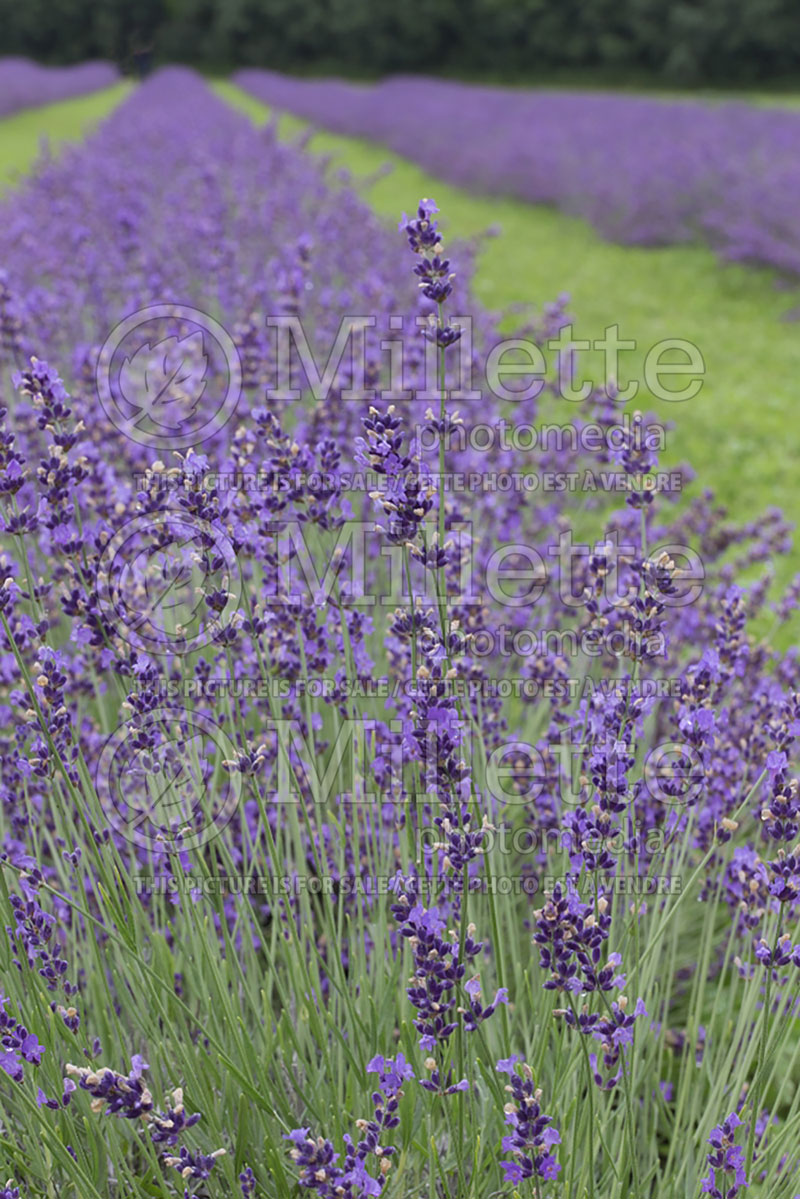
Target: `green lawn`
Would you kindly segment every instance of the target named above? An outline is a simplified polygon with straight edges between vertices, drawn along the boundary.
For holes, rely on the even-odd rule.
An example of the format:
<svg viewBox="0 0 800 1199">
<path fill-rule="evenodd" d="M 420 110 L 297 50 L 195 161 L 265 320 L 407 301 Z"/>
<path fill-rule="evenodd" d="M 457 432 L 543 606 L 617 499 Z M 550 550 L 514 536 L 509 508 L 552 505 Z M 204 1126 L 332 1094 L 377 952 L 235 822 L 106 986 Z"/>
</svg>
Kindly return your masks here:
<svg viewBox="0 0 800 1199">
<path fill-rule="evenodd" d="M 123 81 L 113 87 L 54 104 L 24 110 L 0 121 L 0 189 L 10 185 L 30 168 L 39 153 L 42 141 L 45 137 L 51 146 L 66 141 L 74 141 L 84 135 L 90 127 L 109 113 L 131 89 L 132 83 Z"/>
<path fill-rule="evenodd" d="M 800 422 L 795 419 L 800 363 L 800 328 L 782 317 L 800 301 L 799 294 L 776 290 L 771 272 L 720 264 L 708 249 L 698 246 L 657 249 L 626 248 L 603 241 L 584 221 L 512 199 L 478 197 L 444 183 L 376 144 L 319 131 L 310 142 L 312 150 L 329 154 L 351 171 L 376 212 L 395 222 L 403 209 L 410 212 L 419 196 L 435 196 L 451 234 L 470 236 L 498 223 L 503 233 L 487 242 L 480 259 L 475 291 L 484 304 L 498 308 L 519 300 L 539 304 L 566 290 L 571 293 L 576 335 L 594 340 L 609 324 L 618 323 L 621 337 L 635 340 L 639 348 L 620 359 L 631 377 L 639 378 L 646 349 L 664 338 L 687 338 L 699 347 L 706 361 L 705 383 L 698 397 L 684 403 L 651 403 L 647 396 L 637 400 L 676 422 L 668 458 L 691 460 L 703 485 L 711 487 L 738 518 L 749 519 L 769 504 L 779 504 L 792 518 L 800 495 Z M 259 121 L 267 119 L 268 109 L 228 83 L 218 83 L 217 92 Z M 305 126 L 300 120 L 283 116 L 280 128 L 287 136 Z M 587 378 L 599 378 L 600 361 L 586 356 Z M 387 160 L 394 168 L 389 176 L 368 179 Z M 794 553 L 792 569 L 800 569 L 800 553 Z"/>
</svg>

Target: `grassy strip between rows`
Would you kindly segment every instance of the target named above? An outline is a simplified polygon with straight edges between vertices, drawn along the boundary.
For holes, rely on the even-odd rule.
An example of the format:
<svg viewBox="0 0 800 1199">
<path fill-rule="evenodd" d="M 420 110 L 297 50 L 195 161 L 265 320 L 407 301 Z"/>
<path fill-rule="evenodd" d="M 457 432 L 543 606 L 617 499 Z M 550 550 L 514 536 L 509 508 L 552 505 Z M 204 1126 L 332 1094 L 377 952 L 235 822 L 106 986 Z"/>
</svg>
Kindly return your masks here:
<svg viewBox="0 0 800 1199">
<path fill-rule="evenodd" d="M 12 185 L 30 169 L 38 156 L 45 138 L 52 148 L 66 141 L 74 141 L 84 136 L 93 125 L 110 113 L 130 91 L 133 85 L 128 81 L 123 81 L 109 88 L 49 105 L 26 109 L 0 121 L 0 191 Z"/>
</svg>

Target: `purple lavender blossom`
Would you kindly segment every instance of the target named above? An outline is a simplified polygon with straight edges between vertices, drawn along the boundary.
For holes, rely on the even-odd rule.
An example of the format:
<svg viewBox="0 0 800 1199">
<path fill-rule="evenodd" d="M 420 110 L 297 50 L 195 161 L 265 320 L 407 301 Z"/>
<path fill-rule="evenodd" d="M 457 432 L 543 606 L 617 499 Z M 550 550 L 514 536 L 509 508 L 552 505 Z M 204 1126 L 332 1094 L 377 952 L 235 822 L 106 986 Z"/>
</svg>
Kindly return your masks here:
<svg viewBox="0 0 800 1199">
<path fill-rule="evenodd" d="M 367 1065 L 367 1073 L 377 1073 L 379 1077 L 379 1087 L 388 1098 L 392 1098 L 401 1091 L 403 1082 L 414 1077 L 414 1072 L 402 1053 L 398 1053 L 395 1058 L 385 1058 L 380 1055 L 375 1056 Z"/>
<path fill-rule="evenodd" d="M 149 1067 L 140 1055 L 134 1054 L 131 1060 L 131 1069 L 127 1076 L 104 1067 L 92 1068 L 75 1066 L 69 1062 L 66 1066 L 67 1075 L 77 1080 L 78 1086 L 92 1095 L 92 1110 L 110 1116 L 114 1115 L 124 1119 L 137 1119 L 150 1113 L 153 1108 L 152 1095 L 143 1080 L 143 1074 Z"/>
<path fill-rule="evenodd" d="M 182 1145 L 177 1156 L 173 1155 L 165 1156 L 164 1161 L 167 1166 L 178 1170 L 184 1180 L 204 1180 L 209 1177 L 219 1157 L 225 1155 L 226 1151 L 223 1147 L 210 1154 L 204 1154 L 200 1152 L 192 1152 Z"/>
<path fill-rule="evenodd" d="M 172 1102 L 169 1108 L 164 1112 L 153 1112 L 150 1118 L 150 1135 L 153 1143 L 174 1146 L 185 1131 L 199 1122 L 202 1116 L 199 1112 L 187 1115 L 184 1106 L 182 1088 L 177 1088 L 172 1095 Z"/>
<path fill-rule="evenodd" d="M 557 1158 L 550 1151 L 561 1139 L 551 1117 L 543 1113 L 540 1104 L 542 1091 L 534 1088 L 532 1070 L 523 1062 L 521 1075 L 515 1066 L 521 1060 L 516 1054 L 508 1059 L 502 1059 L 495 1064 L 497 1070 L 508 1075 L 509 1081 L 504 1090 L 511 1096 L 505 1108 L 507 1125 L 512 1129 L 502 1142 L 502 1150 L 511 1156 L 500 1163 L 505 1175 L 505 1181 L 514 1185 L 535 1176 L 547 1181 L 555 1180 L 561 1168 Z"/>
<path fill-rule="evenodd" d="M 734 1199 L 741 1188 L 747 1187 L 743 1148 L 734 1144 L 735 1130 L 743 1124 L 735 1112 L 712 1130 L 708 1140 L 713 1149 L 707 1156 L 709 1171 L 701 1186 L 701 1191 L 715 1199 Z"/>
</svg>

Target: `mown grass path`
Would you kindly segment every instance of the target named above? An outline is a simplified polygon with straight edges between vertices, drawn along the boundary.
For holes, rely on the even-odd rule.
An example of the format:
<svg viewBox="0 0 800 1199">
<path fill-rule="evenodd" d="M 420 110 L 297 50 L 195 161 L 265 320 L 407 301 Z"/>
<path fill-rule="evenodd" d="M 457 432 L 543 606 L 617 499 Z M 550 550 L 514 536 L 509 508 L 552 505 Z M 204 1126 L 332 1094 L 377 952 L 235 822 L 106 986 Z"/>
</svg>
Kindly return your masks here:
<svg viewBox="0 0 800 1199">
<path fill-rule="evenodd" d="M 434 177 L 379 145 L 319 130 L 308 144 L 352 172 L 363 195 L 380 215 L 396 221 L 403 209 L 410 212 L 419 196 L 434 195 L 452 235 L 471 236 L 498 224 L 501 230 L 481 251 L 475 289 L 480 300 L 495 309 L 524 300 L 538 305 L 564 291 L 571 293 L 576 335 L 594 340 L 610 325 L 618 323 L 621 337 L 636 340 L 637 350 L 622 355 L 623 377 L 639 378 L 646 351 L 663 338 L 686 338 L 700 347 L 706 363 L 705 383 L 698 397 L 683 403 L 654 402 L 641 392 L 634 404 L 650 407 L 676 423 L 666 458 L 673 462 L 687 457 L 698 472 L 698 485 L 711 487 L 737 518 L 749 519 L 769 505 L 779 505 L 792 520 L 800 507 L 800 421 L 796 417 L 800 379 L 800 325 L 784 318 L 799 301 L 797 293 L 777 289 L 771 272 L 722 264 L 703 246 L 638 249 L 604 242 L 584 221 L 512 199 L 473 196 Z M 269 118 L 269 109 L 229 83 L 216 83 L 216 92 L 261 123 Z M 584 378 L 602 379 L 601 355 L 586 354 Z M 279 128 L 288 135 L 305 128 L 305 122 L 283 115 Z M 794 552 L 791 568 L 800 568 L 800 551 Z M 392 173 L 375 175 L 388 161 Z"/>
<path fill-rule="evenodd" d="M 45 106 L 25 109 L 0 121 L 0 191 L 4 190 L 31 168 L 39 154 L 44 138 L 52 148 L 63 142 L 77 140 L 86 134 L 91 126 L 108 114 L 129 92 L 133 85 L 126 80 L 109 88 Z"/>
</svg>

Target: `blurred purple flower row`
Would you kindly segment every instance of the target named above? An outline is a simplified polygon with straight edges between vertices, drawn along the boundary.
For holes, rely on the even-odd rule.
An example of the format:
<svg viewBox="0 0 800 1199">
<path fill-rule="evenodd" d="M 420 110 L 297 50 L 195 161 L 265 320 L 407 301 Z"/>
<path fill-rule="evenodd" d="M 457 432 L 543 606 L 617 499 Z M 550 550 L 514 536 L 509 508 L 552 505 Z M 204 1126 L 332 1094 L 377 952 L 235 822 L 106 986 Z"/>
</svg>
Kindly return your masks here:
<svg viewBox="0 0 800 1199">
<path fill-rule="evenodd" d="M 668 101 L 635 96 L 582 92 L 513 90 L 436 80 L 397 77 L 371 87 L 334 80 L 300 80 L 265 71 L 245 70 L 236 75 L 236 82 L 259 99 L 345 134 L 372 137 L 449 181 L 484 192 L 514 195 L 534 203 L 548 204 L 590 221 L 606 238 L 626 244 L 661 245 L 705 239 L 726 259 L 765 264 L 788 274 L 800 274 L 800 221 L 794 201 L 800 179 L 800 113 L 755 107 L 744 102 Z"/>
<path fill-rule="evenodd" d="M 6 116 L 25 108 L 38 106 L 74 97 L 109 87 L 119 79 L 119 73 L 114 65 L 104 62 L 88 62 L 71 66 L 57 67 L 45 66 L 23 58 L 0 58 L 0 117 Z"/>
</svg>

